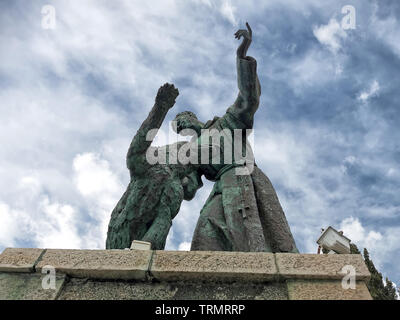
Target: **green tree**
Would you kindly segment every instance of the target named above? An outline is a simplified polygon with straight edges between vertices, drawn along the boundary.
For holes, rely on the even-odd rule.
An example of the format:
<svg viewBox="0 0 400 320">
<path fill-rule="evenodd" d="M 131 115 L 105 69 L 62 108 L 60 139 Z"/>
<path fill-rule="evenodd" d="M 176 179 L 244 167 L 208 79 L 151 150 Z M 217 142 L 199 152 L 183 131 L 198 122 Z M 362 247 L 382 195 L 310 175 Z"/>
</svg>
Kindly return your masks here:
<svg viewBox="0 0 400 320">
<path fill-rule="evenodd" d="M 396 293 L 396 289 L 391 281 L 386 277 L 385 295 L 390 299 L 387 300 L 396 300 L 397 296 Z"/>
<path fill-rule="evenodd" d="M 386 277 L 386 285 L 384 284 L 382 275 L 376 268 L 374 264 L 370 258 L 368 250 L 365 247 L 363 252 L 364 260 L 370 273 L 371 273 L 371 278 L 367 284 L 367 286 L 373 299 L 376 300 L 396 300 L 396 290 L 392 282 Z M 361 253 L 355 244 L 350 244 L 350 253 L 353 254 L 361 254 Z"/>
<path fill-rule="evenodd" d="M 350 244 L 350 253 L 353 254 L 361 254 L 361 253 L 355 244 L 351 243 Z"/>
</svg>

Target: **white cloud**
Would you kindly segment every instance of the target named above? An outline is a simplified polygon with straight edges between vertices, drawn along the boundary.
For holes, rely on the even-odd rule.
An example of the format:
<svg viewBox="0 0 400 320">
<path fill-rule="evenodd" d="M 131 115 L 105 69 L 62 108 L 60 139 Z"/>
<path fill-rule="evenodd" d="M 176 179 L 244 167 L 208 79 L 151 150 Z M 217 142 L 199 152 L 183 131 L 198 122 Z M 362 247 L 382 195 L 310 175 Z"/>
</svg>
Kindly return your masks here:
<svg viewBox="0 0 400 320">
<path fill-rule="evenodd" d="M 73 165 L 76 175 L 76 185 L 81 194 L 85 196 L 100 198 L 99 201 L 101 201 L 101 197 L 105 194 L 114 194 L 119 192 L 121 188 L 120 183 L 111 171 L 108 162 L 102 159 L 97 155 L 93 153 L 86 153 L 82 154 L 78 154 L 73 161 Z"/>
<path fill-rule="evenodd" d="M 348 238 L 350 238 L 352 242 L 356 244 L 361 251 L 366 247 L 369 252 L 372 260 L 380 272 L 384 272 L 383 267 L 391 264 L 392 257 L 397 255 L 400 250 L 400 245 L 397 239 L 397 235 L 400 231 L 400 228 L 395 226 L 384 229 L 384 233 L 364 227 L 358 218 L 349 217 L 341 221 L 340 228 Z"/>
<path fill-rule="evenodd" d="M 100 156 L 93 153 L 85 153 L 76 155 L 73 161 L 73 165 L 75 173 L 75 181 L 77 188 L 87 202 L 87 206 L 90 216 L 97 222 L 88 232 L 88 237 L 89 245 L 98 248 L 103 248 L 105 242 L 106 234 L 111 213 L 124 191 L 123 185 L 118 178 L 110 169 L 109 163 L 105 160 L 100 158 Z"/>
<path fill-rule="evenodd" d="M 35 240 L 37 243 L 38 247 L 47 248 L 58 248 L 62 249 L 75 248 L 82 248 L 82 238 L 77 230 L 78 222 L 76 209 L 69 205 L 51 202 L 47 197 L 42 199 L 39 205 L 40 212 L 44 215 L 40 222 L 40 224 L 35 221 L 30 221 L 30 226 L 35 234 Z"/>
<path fill-rule="evenodd" d="M 372 230 L 367 233 L 358 218 L 350 217 L 343 220 L 339 228 L 344 232 L 344 235 L 351 239 L 354 243 L 358 243 L 363 246 L 369 248 L 375 244 L 377 240 L 378 241 L 382 240 L 382 235 L 378 232 Z"/>
<path fill-rule="evenodd" d="M 236 7 L 232 5 L 232 3 L 228 0 L 224 0 L 221 5 L 220 10 L 221 14 L 229 21 L 230 21 L 233 26 L 236 26 L 237 24 L 236 18 L 235 17 Z"/>
<path fill-rule="evenodd" d="M 378 81 L 376 80 L 374 80 L 371 85 L 369 89 L 360 93 L 359 97 L 357 98 L 363 102 L 365 102 L 371 98 L 377 96 L 380 89 L 380 85 Z"/>
<path fill-rule="evenodd" d="M 28 207 L 23 210 L 19 209 L 14 209 L 3 203 L 0 203 L 0 245 L 10 247 L 14 246 L 17 241 L 28 241 L 34 244 L 34 246 L 42 248 L 82 248 L 82 239 L 77 229 L 78 221 L 76 211 L 72 206 L 50 201 L 48 197 L 42 195 L 36 201 L 37 203 L 36 207 Z"/>
<path fill-rule="evenodd" d="M 83 203 L 78 200 L 76 193 L 70 204 L 51 199 L 47 192 L 46 187 L 37 174 L 24 176 L 16 183 L 18 196 L 13 206 L 0 201 L 0 246 L 14 246 L 20 241 L 28 242 L 37 247 L 50 248 L 104 248 L 106 232 L 110 214 L 123 192 L 123 188 L 117 177 L 113 174 L 107 161 L 92 153 L 84 153 L 76 156 L 73 161 L 74 175 L 77 190 L 83 196 Z M 87 215 L 91 217 L 87 221 Z"/>
<path fill-rule="evenodd" d="M 342 29 L 340 23 L 335 19 L 331 19 L 327 25 L 315 26 L 313 28 L 313 33 L 320 43 L 328 47 L 332 52 L 336 53 L 340 50 L 341 46 L 341 40 L 347 37 L 346 32 Z"/>
<path fill-rule="evenodd" d="M 10 247 L 14 246 L 16 240 L 20 234 L 20 228 L 18 228 L 18 224 L 21 224 L 21 222 L 18 222 L 18 218 L 22 215 L 16 211 L 11 209 L 7 204 L 0 202 L 0 244 L 5 246 Z"/>
<path fill-rule="evenodd" d="M 191 243 L 192 242 L 183 242 L 179 244 L 178 250 L 183 251 L 190 251 Z"/>
</svg>

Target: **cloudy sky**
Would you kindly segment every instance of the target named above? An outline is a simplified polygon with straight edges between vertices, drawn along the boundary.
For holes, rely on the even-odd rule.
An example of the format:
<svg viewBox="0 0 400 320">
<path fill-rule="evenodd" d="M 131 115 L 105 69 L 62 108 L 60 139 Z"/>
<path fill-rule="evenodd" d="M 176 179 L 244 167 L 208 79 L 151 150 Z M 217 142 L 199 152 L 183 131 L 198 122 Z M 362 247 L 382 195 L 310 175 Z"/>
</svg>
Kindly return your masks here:
<svg viewBox="0 0 400 320">
<path fill-rule="evenodd" d="M 255 151 L 257 164 L 270 178 L 275 187 L 301 252 L 315 253 L 321 228 L 330 225 L 342 230 L 361 248 L 368 247 L 373 260 L 385 275 L 400 284 L 400 196 L 400 130 L 399 96 L 400 78 L 400 2 L 395 0 L 365 1 L 276 0 L 254 1 L 205 0 L 115 1 L 33 1 L 0 1 L 0 251 L 7 247 L 85 248 L 104 248 L 107 225 L 112 210 L 130 181 L 124 158 L 130 141 L 152 106 L 158 87 L 168 81 L 179 87 L 180 95 L 164 124 L 157 143 L 162 144 L 169 130 L 168 123 L 178 111 L 191 110 L 203 121 L 222 115 L 237 95 L 235 62 L 235 51 L 239 43 L 232 34 L 248 20 L 253 29 L 254 41 L 249 53 L 258 60 L 258 71 L 262 89 L 261 103 L 255 121 Z M 169 234 L 167 250 L 188 250 L 199 212 L 213 185 L 206 182 L 194 201 L 184 202 Z M 355 29 L 344 29 L 342 8 L 351 4 L 356 10 Z M 52 5 L 55 10 L 55 29 L 51 25 L 45 5 Z"/>
</svg>

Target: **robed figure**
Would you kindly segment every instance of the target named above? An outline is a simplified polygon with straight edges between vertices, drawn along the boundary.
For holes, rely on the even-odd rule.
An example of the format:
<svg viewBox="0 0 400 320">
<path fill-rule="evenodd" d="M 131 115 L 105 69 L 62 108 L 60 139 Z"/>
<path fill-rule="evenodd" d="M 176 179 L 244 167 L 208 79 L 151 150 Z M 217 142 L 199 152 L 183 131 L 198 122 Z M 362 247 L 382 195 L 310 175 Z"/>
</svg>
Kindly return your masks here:
<svg viewBox="0 0 400 320">
<path fill-rule="evenodd" d="M 237 78 L 239 93 L 237 98 L 233 105 L 229 107 L 223 117 L 217 117 L 205 123 L 200 122 L 192 112 L 186 111 L 176 115 L 176 131 L 180 133 L 187 129 L 193 130 L 197 133 L 196 142 L 202 150 L 208 147 L 215 150 L 215 145 L 210 145 L 209 137 L 202 137 L 202 129 L 213 129 L 221 133 L 230 132 L 218 145 L 221 155 L 219 163 L 200 163 L 197 170 L 209 180 L 215 181 L 213 189 L 201 211 L 193 237 L 191 246 L 191 250 L 249 251 L 278 252 L 298 252 L 286 218 L 274 189 L 269 179 L 254 163 L 254 158 L 241 161 L 224 162 L 224 144 L 233 143 L 234 131 L 242 130 L 244 138 L 243 153 L 252 155 L 247 139 L 247 129 L 253 129 L 254 115 L 259 106 L 261 91 L 260 83 L 257 74 L 257 61 L 252 57 L 246 55 L 252 40 L 252 30 L 246 22 L 247 30 L 239 30 L 235 35 L 237 39 L 244 38 L 237 51 Z M 252 159 L 254 165 L 245 173 Z"/>
</svg>

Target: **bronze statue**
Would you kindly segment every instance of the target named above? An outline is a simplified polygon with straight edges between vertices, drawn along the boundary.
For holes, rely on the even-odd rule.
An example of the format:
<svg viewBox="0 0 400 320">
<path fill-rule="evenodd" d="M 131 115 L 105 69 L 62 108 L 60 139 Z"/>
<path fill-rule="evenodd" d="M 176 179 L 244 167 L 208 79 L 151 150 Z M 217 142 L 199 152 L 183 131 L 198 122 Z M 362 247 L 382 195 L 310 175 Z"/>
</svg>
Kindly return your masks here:
<svg viewBox="0 0 400 320">
<path fill-rule="evenodd" d="M 124 194 L 113 211 L 109 225 L 106 243 L 106 249 L 118 249 L 129 248 L 133 240 L 139 240 L 151 242 L 152 248 L 160 250 L 164 249 L 167 236 L 174 218 L 178 212 L 183 199 L 191 200 L 202 185 L 201 177 L 197 172 L 195 167 L 191 165 L 169 164 L 158 163 L 151 165 L 146 157 L 149 148 L 154 148 L 153 152 L 161 152 L 164 147 L 168 151 L 172 145 L 157 148 L 151 146 L 152 139 L 146 139 L 150 130 L 159 129 L 168 111 L 172 108 L 179 93 L 173 85 L 165 84 L 158 91 L 155 103 L 147 118 L 142 124 L 132 141 L 127 154 L 127 166 L 130 172 L 131 180 Z M 182 143 L 178 143 L 178 149 Z"/>
<path fill-rule="evenodd" d="M 174 128 L 179 134 L 193 136 L 188 144 L 196 149 L 196 157 L 205 150 L 217 151 L 220 161 L 215 161 L 213 152 L 211 161 L 201 161 L 189 162 L 179 160 L 176 165 L 167 159 L 167 163 L 150 164 L 145 153 L 151 149 L 151 139 L 145 139 L 151 129 L 160 127 L 169 109 L 174 105 L 178 92 L 173 85 L 165 84 L 158 92 L 155 105 L 135 136 L 129 149 L 127 157 L 127 165 L 131 174 L 131 181 L 125 193 L 112 213 L 107 239 L 107 248 L 128 248 L 133 240 L 151 241 L 153 249 L 164 249 L 166 239 L 173 219 L 178 212 L 183 199 L 190 200 L 202 185 L 201 176 L 215 182 L 213 189 L 201 212 L 192 241 L 191 250 L 287 252 L 298 252 L 286 218 L 274 189 L 267 176 L 255 165 L 250 146 L 247 141 L 247 136 L 253 127 L 254 115 L 259 106 L 261 89 L 257 73 L 257 61 L 252 57 L 246 55 L 252 41 L 252 30 L 247 22 L 247 30 L 243 29 L 236 32 L 235 37 L 243 40 L 238 49 L 236 59 L 239 94 L 233 105 L 229 107 L 224 115 L 204 123 L 200 122 L 194 113 L 186 111 L 176 115 Z M 188 150 L 185 142 L 178 142 L 176 146 L 179 150 Z M 217 143 L 209 137 L 208 132 L 218 133 Z M 155 151 L 172 150 L 175 145 L 169 145 Z M 240 139 L 238 144 L 236 137 L 238 130 Z"/>
<path fill-rule="evenodd" d="M 256 165 L 250 174 L 238 175 L 236 169 L 244 164 L 236 162 L 228 164 L 221 161 L 215 164 L 211 163 L 199 164 L 198 169 L 208 180 L 215 181 L 214 187 L 200 214 L 192 241 L 191 250 L 253 251 L 276 252 L 298 252 L 287 221 L 272 184 L 263 172 Z M 183 112 L 176 116 L 176 129 L 178 133 L 185 129 L 193 129 L 197 134 L 196 143 L 204 148 L 204 144 L 209 145 L 209 139 L 202 140 L 202 129 L 214 129 L 220 132 L 227 130 L 231 132 L 238 129 L 244 130 L 253 128 L 253 121 L 254 115 L 258 108 L 261 89 L 257 73 L 257 62 L 253 57 L 247 56 L 247 51 L 252 41 L 252 30 L 247 22 L 247 30 L 239 30 L 234 34 L 237 39 L 244 38 L 237 51 L 237 77 L 239 92 L 237 99 L 221 118 L 217 117 L 203 125 L 192 112 Z M 251 151 L 247 143 L 243 143 L 244 153 Z M 226 138 L 223 143 L 230 143 Z M 221 142 L 220 151 L 224 149 Z"/>
</svg>

